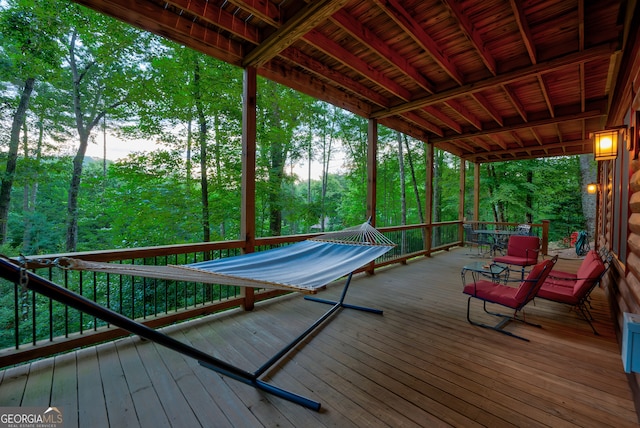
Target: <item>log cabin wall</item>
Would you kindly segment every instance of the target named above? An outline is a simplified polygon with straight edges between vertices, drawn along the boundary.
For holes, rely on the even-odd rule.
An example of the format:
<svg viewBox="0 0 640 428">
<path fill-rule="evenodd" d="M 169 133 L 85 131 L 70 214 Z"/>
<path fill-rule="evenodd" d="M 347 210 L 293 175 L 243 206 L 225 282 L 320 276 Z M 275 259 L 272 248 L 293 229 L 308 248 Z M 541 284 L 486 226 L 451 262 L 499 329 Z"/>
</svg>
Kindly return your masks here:
<svg viewBox="0 0 640 428">
<path fill-rule="evenodd" d="M 628 130 L 626 138 L 618 148 L 619 157 L 612 161 L 600 162 L 598 166 L 599 187 L 598 200 L 598 210 L 595 243 L 597 248 L 606 247 L 616 255 L 612 267 L 602 283 L 611 306 L 612 315 L 617 323 L 618 342 L 622 347 L 623 317 L 625 312 L 640 314 L 640 140 L 639 136 L 640 124 L 640 32 L 635 24 L 633 33 L 628 35 L 626 55 L 622 62 L 623 71 L 617 85 L 608 126 L 624 126 Z M 630 373 L 628 377 L 638 412 L 640 409 L 640 374 Z M 633 13 L 633 20 L 637 21 L 638 17 Z"/>
</svg>

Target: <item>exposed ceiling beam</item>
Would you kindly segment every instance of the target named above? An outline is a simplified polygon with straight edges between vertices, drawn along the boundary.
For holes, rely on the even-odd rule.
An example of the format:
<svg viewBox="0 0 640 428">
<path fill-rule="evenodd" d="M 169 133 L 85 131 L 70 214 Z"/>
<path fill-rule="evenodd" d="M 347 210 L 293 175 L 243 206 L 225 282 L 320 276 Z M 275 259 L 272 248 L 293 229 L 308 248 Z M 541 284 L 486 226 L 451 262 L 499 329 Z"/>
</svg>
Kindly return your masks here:
<svg viewBox="0 0 640 428">
<path fill-rule="evenodd" d="M 387 90 L 396 97 L 408 101 L 412 98 L 411 92 L 369 65 L 366 61 L 357 56 L 317 30 L 311 30 L 304 36 L 304 40 L 345 66 L 364 76 Z"/>
<path fill-rule="evenodd" d="M 275 28 L 279 27 L 282 21 L 278 7 L 275 4 L 268 0 L 226 0 L 230 3 L 250 13 Z M 211 7 L 211 2 L 207 1 L 208 7 Z M 190 1 L 192 0 L 185 0 Z"/>
<path fill-rule="evenodd" d="M 594 110 L 550 118 L 504 126 L 498 129 L 488 129 L 466 133 L 464 134 L 433 138 L 429 141 L 436 143 L 446 141 L 453 141 L 466 138 L 470 138 L 476 136 L 485 135 L 508 132 L 515 130 L 525 129 L 530 128 L 558 123 L 605 116 L 605 113 L 598 109 Z"/>
<path fill-rule="evenodd" d="M 495 60 L 487 48 L 484 42 L 476 30 L 463 9 L 461 3 L 454 0 L 444 0 L 444 3 L 455 17 L 461 30 L 476 49 L 482 61 L 488 69 L 493 75 L 497 75 L 497 69 Z"/>
<path fill-rule="evenodd" d="M 420 108 L 449 100 L 459 96 L 474 93 L 494 87 L 511 83 L 538 73 L 544 74 L 550 72 L 572 65 L 574 65 L 604 57 L 610 57 L 613 52 L 615 52 L 615 47 L 607 43 L 586 50 L 582 52 L 576 52 L 562 57 L 532 65 L 514 71 L 489 78 L 424 97 L 386 109 L 382 109 L 372 113 L 372 118 L 380 118 Z"/>
<path fill-rule="evenodd" d="M 536 50 L 531 32 L 527 22 L 525 13 L 520 0 L 510 0 L 511 7 L 514 13 L 514 16 L 525 46 L 530 58 L 532 64 L 537 64 L 537 55 Z"/>
<path fill-rule="evenodd" d="M 413 38 L 415 42 L 425 50 L 433 59 L 454 81 L 460 85 L 464 83 L 462 75 L 452 62 L 441 52 L 436 42 L 426 33 L 424 29 L 402 6 L 398 0 L 374 0 L 377 5 L 398 25 L 402 28 Z"/>
<path fill-rule="evenodd" d="M 348 0 L 316 0 L 309 3 L 274 32 L 269 36 L 257 47 L 247 54 L 242 63 L 243 68 L 251 66 L 258 67 L 262 65 L 298 40 L 304 35 L 345 5 Z"/>
<path fill-rule="evenodd" d="M 369 47 L 372 51 L 387 61 L 397 69 L 412 79 L 429 93 L 435 93 L 434 85 L 401 55 L 373 32 L 367 28 L 346 12 L 342 11 L 338 11 L 331 18 L 334 22 L 363 44 Z"/>
</svg>

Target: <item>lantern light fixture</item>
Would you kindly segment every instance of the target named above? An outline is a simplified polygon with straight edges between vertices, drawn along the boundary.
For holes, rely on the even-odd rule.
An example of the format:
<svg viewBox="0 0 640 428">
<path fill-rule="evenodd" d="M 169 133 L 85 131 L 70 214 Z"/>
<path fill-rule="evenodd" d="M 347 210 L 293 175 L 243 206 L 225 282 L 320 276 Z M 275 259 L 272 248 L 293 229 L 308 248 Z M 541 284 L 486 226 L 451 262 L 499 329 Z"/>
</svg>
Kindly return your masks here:
<svg viewBox="0 0 640 428">
<path fill-rule="evenodd" d="M 620 138 L 620 129 L 615 129 L 611 130 L 607 130 L 595 132 L 593 133 L 594 145 L 594 150 L 595 160 L 600 161 L 614 159 L 617 157 L 618 146 L 618 142 Z"/>
<path fill-rule="evenodd" d="M 596 194 L 598 190 L 598 184 L 596 183 L 588 183 L 586 189 L 588 194 Z"/>
</svg>

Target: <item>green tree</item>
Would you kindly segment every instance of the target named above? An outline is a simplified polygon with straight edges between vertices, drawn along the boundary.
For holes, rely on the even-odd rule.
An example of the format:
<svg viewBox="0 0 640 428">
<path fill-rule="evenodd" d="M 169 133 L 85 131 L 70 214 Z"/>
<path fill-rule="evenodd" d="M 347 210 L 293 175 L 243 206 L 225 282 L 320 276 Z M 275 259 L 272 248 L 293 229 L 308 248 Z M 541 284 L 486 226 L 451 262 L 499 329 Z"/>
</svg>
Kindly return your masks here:
<svg viewBox="0 0 640 428">
<path fill-rule="evenodd" d="M 68 194 L 67 209 L 66 251 L 75 251 L 78 237 L 78 202 L 85 154 L 92 135 L 96 127 L 107 113 L 116 118 L 128 116 L 123 107 L 134 98 L 140 95 L 145 78 L 144 74 L 146 55 L 152 55 L 149 35 L 115 20 L 81 7 L 77 7 L 69 18 L 72 22 L 71 29 L 62 39 L 68 51 L 67 61 L 68 67 L 64 69 L 67 78 L 69 95 L 79 143 L 73 162 L 73 170 Z"/>
<path fill-rule="evenodd" d="M 0 244 L 6 244 L 7 230 L 11 191 L 15 177 L 21 130 L 25 123 L 29 103 L 36 81 L 44 78 L 57 68 L 61 52 L 54 36 L 63 28 L 57 14 L 65 7 L 57 2 L 34 3 L 27 1 L 9 1 L 0 5 L 0 39 L 2 47 L 0 51 L 0 79 L 13 86 L 13 90 L 6 91 L 3 98 L 15 108 L 13 115 L 5 171 L 2 177 L 0 187 Z"/>
</svg>

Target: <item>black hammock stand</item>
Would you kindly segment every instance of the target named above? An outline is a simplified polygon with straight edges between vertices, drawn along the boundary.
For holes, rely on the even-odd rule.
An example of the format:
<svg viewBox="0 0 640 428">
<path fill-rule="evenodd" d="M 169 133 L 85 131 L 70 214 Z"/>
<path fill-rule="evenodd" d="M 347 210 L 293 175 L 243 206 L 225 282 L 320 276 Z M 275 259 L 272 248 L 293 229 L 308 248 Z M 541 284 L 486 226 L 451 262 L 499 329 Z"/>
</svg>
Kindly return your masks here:
<svg viewBox="0 0 640 428">
<path fill-rule="evenodd" d="M 347 304 L 344 301 L 352 277 L 352 273 L 348 275 L 339 301 L 332 301 L 305 296 L 305 299 L 333 305 L 330 309 L 317 320 L 311 326 L 254 372 L 247 371 L 226 362 L 140 323 L 102 306 L 82 296 L 29 271 L 23 266 L 6 257 L 0 256 L 0 275 L 6 279 L 27 288 L 32 291 L 100 319 L 141 337 L 195 359 L 203 366 L 242 383 L 313 410 L 319 411 L 321 403 L 270 384 L 259 378 L 309 335 L 317 329 L 333 314 L 339 309 L 344 308 L 354 309 L 378 314 L 382 314 L 381 310 Z"/>
</svg>

